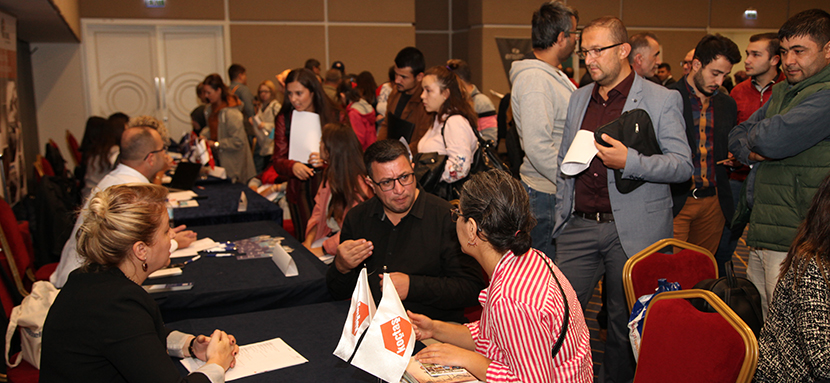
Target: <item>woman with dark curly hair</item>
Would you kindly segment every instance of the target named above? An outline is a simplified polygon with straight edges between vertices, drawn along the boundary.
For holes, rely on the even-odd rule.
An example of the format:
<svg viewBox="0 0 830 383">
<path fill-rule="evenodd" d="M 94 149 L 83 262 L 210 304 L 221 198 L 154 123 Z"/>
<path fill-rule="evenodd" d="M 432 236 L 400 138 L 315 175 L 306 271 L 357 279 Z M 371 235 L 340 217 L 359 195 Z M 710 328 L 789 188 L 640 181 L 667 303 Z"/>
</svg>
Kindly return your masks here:
<svg viewBox="0 0 830 383">
<path fill-rule="evenodd" d="M 481 320 L 463 325 L 433 320 L 425 316 L 409 312 L 418 339 L 432 338 L 442 343 L 429 345 L 415 356 L 420 362 L 464 367 L 480 380 L 490 382 L 593 382 L 593 370 L 589 334 L 577 296 L 567 279 L 546 255 L 531 247 L 530 231 L 536 223 L 530 208 L 528 195 L 521 183 L 504 171 L 492 170 L 474 175 L 462 187 L 459 207 L 452 212 L 462 250 L 478 261 L 490 279 L 490 285 L 478 296 L 483 308 Z"/>
</svg>

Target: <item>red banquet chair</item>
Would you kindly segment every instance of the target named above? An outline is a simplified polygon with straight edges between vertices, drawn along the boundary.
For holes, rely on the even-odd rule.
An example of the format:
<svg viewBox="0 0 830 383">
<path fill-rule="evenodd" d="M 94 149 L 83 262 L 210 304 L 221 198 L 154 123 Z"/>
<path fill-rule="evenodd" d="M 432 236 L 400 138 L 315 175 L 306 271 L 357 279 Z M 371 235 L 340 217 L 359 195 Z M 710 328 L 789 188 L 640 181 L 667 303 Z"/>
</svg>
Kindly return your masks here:
<svg viewBox="0 0 830 383">
<path fill-rule="evenodd" d="M 754 375 L 758 359 L 758 343 L 752 331 L 720 298 L 710 291 L 691 289 L 661 293 L 651 301 L 646 314 L 638 362 L 633 383 L 670 382 L 676 383 L 719 382 L 750 382 Z M 698 311 L 687 299 L 704 299 L 717 311 L 712 313 Z"/>
<path fill-rule="evenodd" d="M 0 373 L 0 382 L 23 383 L 37 383 L 39 380 L 39 370 L 24 360 L 17 366 L 13 368 L 7 367 L 6 374 Z M 6 270 L 6 276 L 11 271 L 16 277 L 14 283 L 18 289 L 22 289 L 22 284 L 18 284 L 20 280 L 17 267 L 14 262 L 14 256 L 9 256 L 11 247 L 5 236 L 4 232 L 0 229 L 0 244 L 2 244 L 2 253 L 0 257 L 5 261 L 3 265 Z M 0 280 L 0 299 L 7 322 L 10 317 L 13 307 L 21 302 L 16 302 L 4 281 Z M 0 204 L 6 204 L 4 200 L 0 199 Z M 25 296 L 27 292 L 24 290 L 20 293 Z M 11 355 L 9 360 L 13 360 L 15 356 Z"/>
<path fill-rule="evenodd" d="M 71 155 L 74 161 L 76 166 L 81 165 L 82 159 L 82 154 L 79 149 L 79 145 L 77 140 L 73 134 L 67 129 L 66 132 L 66 137 L 67 143 L 70 149 Z"/>
<path fill-rule="evenodd" d="M 679 282 L 682 289 L 691 289 L 701 280 L 718 278 L 717 266 L 713 255 L 704 248 L 671 238 L 660 240 L 628 259 L 624 267 L 623 278 L 624 287 L 629 310 L 633 308 L 634 303 L 641 296 L 654 293 L 658 285 L 658 279 L 664 278 L 669 282 Z M 683 249 L 673 254 L 666 254 L 657 252 L 669 246 Z"/>
</svg>

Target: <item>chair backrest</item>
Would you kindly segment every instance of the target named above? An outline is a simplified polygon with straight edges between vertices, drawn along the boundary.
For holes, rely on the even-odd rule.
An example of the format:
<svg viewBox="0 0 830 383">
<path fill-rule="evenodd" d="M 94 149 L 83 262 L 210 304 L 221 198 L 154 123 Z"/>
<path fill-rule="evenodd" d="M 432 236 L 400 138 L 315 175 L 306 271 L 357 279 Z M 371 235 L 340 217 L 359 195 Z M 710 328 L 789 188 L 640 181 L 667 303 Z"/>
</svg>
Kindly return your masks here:
<svg viewBox="0 0 830 383">
<path fill-rule="evenodd" d="M 80 165 L 82 161 L 82 154 L 79 149 L 79 144 L 77 140 L 73 134 L 67 129 L 66 134 L 67 143 L 69 147 L 76 166 Z"/>
<path fill-rule="evenodd" d="M 677 383 L 692 382 L 750 382 L 757 366 L 758 352 L 758 343 L 752 331 L 740 318 L 713 293 L 705 290 L 692 289 L 658 294 L 650 303 L 645 319 L 638 363 L 634 383 L 664 382 L 668 381 Z M 700 312 L 687 299 L 691 298 L 703 298 L 718 311 L 714 313 Z"/>
<path fill-rule="evenodd" d="M 682 289 L 690 289 L 703 280 L 718 277 L 716 262 L 712 254 L 704 248 L 671 238 L 661 240 L 629 258 L 624 267 L 623 280 L 629 311 L 640 296 L 653 293 L 658 285 L 658 279 L 665 278 L 669 282 L 679 282 Z M 669 254 L 657 252 L 669 246 L 673 246 L 683 249 L 677 253 Z"/>
<path fill-rule="evenodd" d="M 0 199 L 0 228 L 2 228 L 2 233 L 0 233 L 0 244 L 2 244 L 2 254 L 0 258 L 3 262 L 3 266 L 7 272 L 13 279 L 18 289 L 23 296 L 28 294 L 27 290 L 24 284 L 24 277 L 29 269 L 32 265 L 33 255 L 29 254 L 27 246 L 15 216 L 11 208 L 5 200 Z"/>
</svg>

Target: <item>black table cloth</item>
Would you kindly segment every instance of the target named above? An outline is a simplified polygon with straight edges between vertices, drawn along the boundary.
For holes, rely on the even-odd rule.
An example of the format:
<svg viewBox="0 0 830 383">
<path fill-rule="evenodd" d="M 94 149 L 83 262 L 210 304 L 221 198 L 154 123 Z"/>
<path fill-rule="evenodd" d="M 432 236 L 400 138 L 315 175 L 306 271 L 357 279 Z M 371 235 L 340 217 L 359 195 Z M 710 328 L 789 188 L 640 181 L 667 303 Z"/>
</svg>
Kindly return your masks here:
<svg viewBox="0 0 830 383">
<path fill-rule="evenodd" d="M 165 322 L 193 318 L 200 318 L 236 314 L 330 301 L 331 297 L 326 287 L 325 276 L 327 266 L 282 228 L 277 222 L 268 221 L 251 222 L 193 227 L 199 238 L 209 237 L 218 242 L 237 240 L 263 235 L 285 237 L 283 244 L 295 249 L 291 254 L 297 266 L 299 275 L 287 278 L 270 258 L 238 260 L 234 257 L 202 257 L 198 260 L 183 266 L 183 274 L 175 277 L 149 279 L 143 284 L 159 284 L 193 282 L 192 290 L 153 294 L 161 310 Z M 182 262 L 190 258 L 175 258 L 172 263 Z"/>
<path fill-rule="evenodd" d="M 193 334 L 209 334 L 217 328 L 235 336 L 239 345 L 244 345 L 277 338 L 281 338 L 309 362 L 244 378 L 234 381 L 242 383 L 289 382 L 360 382 L 377 383 L 379 379 L 348 363 L 333 355 L 335 349 L 339 341 L 349 308 L 349 301 L 338 301 L 224 317 L 196 319 L 167 323 L 167 328 Z M 177 358 L 173 358 L 182 374 L 188 374 L 186 370 Z M 422 343 L 416 342 L 416 352 L 424 347 Z"/>
<path fill-rule="evenodd" d="M 364 382 L 377 383 L 378 379 L 356 367 L 352 366 L 332 354 L 339 340 L 348 313 L 349 301 L 339 301 L 223 317 L 186 320 L 167 324 L 167 328 L 193 334 L 209 334 L 217 328 L 235 336 L 239 345 L 249 344 L 280 337 L 291 347 L 309 361 L 306 363 L 244 378 L 234 381 L 242 383 L 273 382 Z M 181 373 L 186 374 L 186 369 L 174 358 Z"/>
<path fill-rule="evenodd" d="M 212 225 L 229 223 L 259 221 L 264 220 L 273 221 L 280 225 L 282 224 L 283 210 L 276 204 L 267 200 L 243 184 L 220 183 L 194 187 L 193 191 L 201 197 L 208 197 L 196 200 L 200 206 L 188 208 L 173 208 L 173 221 L 176 226 L 183 224 L 190 226 Z M 243 191 L 246 195 L 248 202 L 246 212 L 239 212 L 238 207 L 240 196 Z"/>
</svg>

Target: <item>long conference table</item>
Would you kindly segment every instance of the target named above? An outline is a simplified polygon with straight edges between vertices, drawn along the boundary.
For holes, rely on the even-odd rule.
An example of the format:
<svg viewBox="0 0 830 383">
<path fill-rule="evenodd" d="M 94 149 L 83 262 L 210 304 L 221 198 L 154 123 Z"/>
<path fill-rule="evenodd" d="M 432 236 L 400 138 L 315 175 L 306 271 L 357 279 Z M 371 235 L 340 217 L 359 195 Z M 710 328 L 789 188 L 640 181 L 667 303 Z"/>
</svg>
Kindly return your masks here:
<svg viewBox="0 0 830 383">
<path fill-rule="evenodd" d="M 248 377 L 234 381 L 242 383 L 291 382 L 359 382 L 378 383 L 377 378 L 345 362 L 332 354 L 339 341 L 349 308 L 349 301 L 337 301 L 223 317 L 192 319 L 167 324 L 168 328 L 192 334 L 209 334 L 215 329 L 220 329 L 236 337 L 238 344 L 244 345 L 277 338 L 281 338 L 309 362 Z M 188 373 L 178 360 L 174 358 L 176 364 L 183 375 Z"/>
<path fill-rule="evenodd" d="M 192 282 L 193 286 L 191 290 L 152 294 L 160 308 L 165 322 L 187 319 L 222 316 L 331 301 L 325 282 L 327 266 L 288 233 L 276 221 L 256 221 L 205 226 L 188 227 L 197 233 L 199 238 L 209 237 L 218 242 L 239 240 L 261 235 L 284 237 L 283 244 L 293 248 L 291 255 L 297 266 L 299 275 L 287 278 L 270 258 L 238 260 L 234 257 L 203 257 L 182 267 L 182 276 L 148 279 L 144 285 Z M 178 263 L 191 258 L 176 258 L 171 262 Z"/>
<path fill-rule="evenodd" d="M 194 186 L 193 191 L 201 197 L 198 201 L 199 207 L 179 208 L 173 209 L 173 221 L 175 225 L 199 226 L 256 221 L 273 221 L 281 226 L 283 217 L 283 210 L 276 204 L 263 197 L 243 184 L 221 183 Z M 239 202 L 241 193 L 245 193 L 247 200 L 247 209 L 243 212 L 238 211 Z"/>
</svg>

